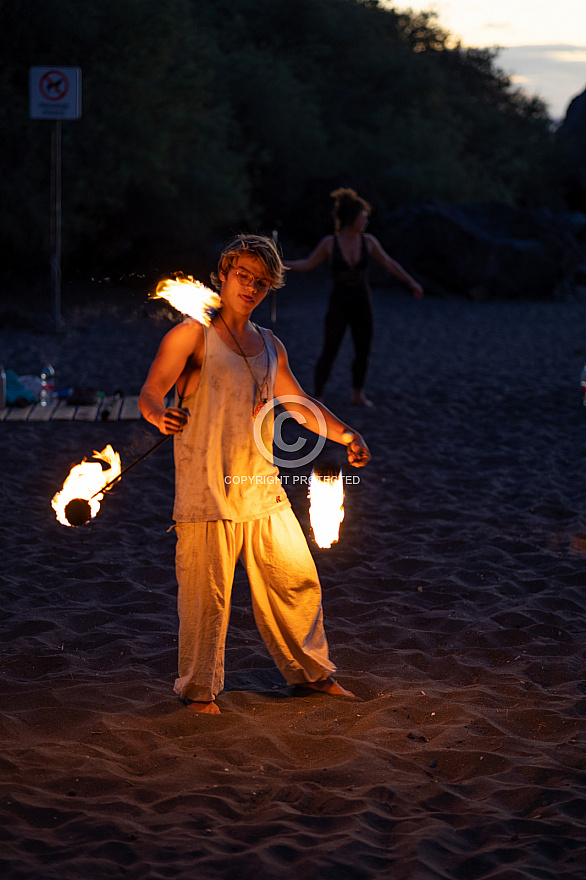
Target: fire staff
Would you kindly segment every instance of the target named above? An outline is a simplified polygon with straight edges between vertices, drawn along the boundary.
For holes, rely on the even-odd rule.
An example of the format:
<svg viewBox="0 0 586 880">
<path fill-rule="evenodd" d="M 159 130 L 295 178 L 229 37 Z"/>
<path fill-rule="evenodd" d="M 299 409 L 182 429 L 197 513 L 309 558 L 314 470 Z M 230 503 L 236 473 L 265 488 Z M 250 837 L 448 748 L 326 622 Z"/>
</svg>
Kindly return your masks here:
<svg viewBox="0 0 586 880">
<path fill-rule="evenodd" d="M 190 319 L 173 328 L 162 341 L 140 395 L 140 410 L 162 433 L 175 435 L 175 500 L 173 514 L 177 532 L 176 569 L 178 583 L 179 655 L 175 692 L 184 703 L 197 712 L 220 713 L 215 699 L 224 686 L 224 656 L 235 564 L 240 557 L 247 569 L 256 624 L 270 653 L 288 685 L 302 685 L 333 695 L 354 696 L 335 681 L 322 618 L 321 588 L 313 559 L 272 460 L 262 452 L 254 422 L 262 418 L 261 434 L 272 450 L 272 409 L 266 402 L 283 397 L 285 408 L 317 434 L 321 425 L 329 439 L 347 446 L 348 462 L 359 468 L 371 458 L 364 439 L 302 390 L 290 368 L 285 347 L 272 333 L 251 323 L 251 314 L 268 293 L 284 284 L 284 268 L 274 241 L 263 236 L 240 235 L 225 247 L 212 280 L 220 291 L 221 305 L 208 328 Z M 174 385 L 180 405 L 165 407 L 165 397 Z M 264 479 L 236 482 L 224 477 L 244 474 Z"/>
</svg>

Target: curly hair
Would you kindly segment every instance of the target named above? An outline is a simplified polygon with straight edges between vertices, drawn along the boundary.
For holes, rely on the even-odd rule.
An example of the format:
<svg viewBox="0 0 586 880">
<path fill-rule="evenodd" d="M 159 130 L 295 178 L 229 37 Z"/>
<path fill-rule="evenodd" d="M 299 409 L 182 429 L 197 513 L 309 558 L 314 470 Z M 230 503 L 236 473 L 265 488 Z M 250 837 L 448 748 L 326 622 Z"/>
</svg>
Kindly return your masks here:
<svg viewBox="0 0 586 880">
<path fill-rule="evenodd" d="M 220 255 L 217 272 L 211 273 L 211 282 L 217 289 L 221 288 L 220 274 L 226 275 L 233 265 L 236 258 L 241 255 L 249 255 L 257 258 L 263 263 L 267 276 L 271 283 L 271 289 L 277 289 L 283 287 L 285 283 L 285 269 L 277 246 L 273 240 L 266 236 L 255 234 L 239 234 L 226 244 Z"/>
<path fill-rule="evenodd" d="M 330 196 L 335 199 L 332 214 L 334 221 L 335 232 L 337 232 L 343 227 L 352 225 L 359 213 L 364 210 L 370 215 L 372 209 L 369 203 L 358 195 L 354 189 L 341 187 L 330 193 Z"/>
</svg>

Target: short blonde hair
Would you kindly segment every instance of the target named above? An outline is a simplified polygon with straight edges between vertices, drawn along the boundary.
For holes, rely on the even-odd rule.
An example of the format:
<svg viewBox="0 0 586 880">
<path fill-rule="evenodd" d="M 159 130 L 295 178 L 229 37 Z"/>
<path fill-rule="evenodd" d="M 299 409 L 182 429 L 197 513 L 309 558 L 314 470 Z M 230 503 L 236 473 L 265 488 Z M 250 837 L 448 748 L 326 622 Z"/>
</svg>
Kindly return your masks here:
<svg viewBox="0 0 586 880">
<path fill-rule="evenodd" d="M 231 240 L 224 248 L 220 256 L 217 272 L 211 273 L 211 282 L 217 289 L 221 288 L 220 274 L 226 275 L 233 265 L 236 258 L 242 255 L 249 255 L 258 258 L 263 264 L 269 280 L 271 289 L 277 289 L 283 287 L 285 283 L 285 269 L 277 246 L 273 240 L 267 236 L 252 234 L 240 234 Z"/>
</svg>

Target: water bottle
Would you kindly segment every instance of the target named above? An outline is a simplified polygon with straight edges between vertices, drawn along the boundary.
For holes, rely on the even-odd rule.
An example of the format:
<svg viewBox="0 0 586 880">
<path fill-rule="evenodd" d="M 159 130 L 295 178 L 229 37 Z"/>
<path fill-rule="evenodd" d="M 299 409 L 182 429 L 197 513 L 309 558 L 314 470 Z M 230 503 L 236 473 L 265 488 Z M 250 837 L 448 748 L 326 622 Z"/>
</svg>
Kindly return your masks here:
<svg viewBox="0 0 586 880">
<path fill-rule="evenodd" d="M 55 387 L 55 373 L 54 369 L 50 363 L 46 362 L 43 367 L 40 374 L 41 386 L 39 401 L 41 406 L 46 406 L 52 403 L 54 397 Z"/>
<path fill-rule="evenodd" d="M 0 364 L 0 411 L 7 407 L 6 388 L 6 373 L 3 366 Z"/>
<path fill-rule="evenodd" d="M 581 394 L 582 404 L 586 407 L 586 363 L 582 369 L 580 380 Z"/>
</svg>

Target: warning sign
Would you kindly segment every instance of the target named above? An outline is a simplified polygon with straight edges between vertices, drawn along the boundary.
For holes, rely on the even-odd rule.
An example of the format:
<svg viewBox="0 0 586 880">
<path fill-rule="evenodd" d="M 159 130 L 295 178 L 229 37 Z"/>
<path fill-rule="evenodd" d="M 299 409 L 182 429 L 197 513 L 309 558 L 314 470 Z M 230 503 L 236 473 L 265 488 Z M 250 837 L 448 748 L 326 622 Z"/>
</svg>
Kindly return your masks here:
<svg viewBox="0 0 586 880">
<path fill-rule="evenodd" d="M 63 99 L 67 94 L 69 90 L 69 80 L 64 72 L 53 68 L 52 70 L 45 72 L 41 78 L 39 85 L 39 90 L 42 97 L 50 101 L 58 101 Z"/>
<path fill-rule="evenodd" d="M 81 69 L 77 67 L 32 67 L 30 71 L 29 79 L 30 93 L 30 116 L 34 119 L 79 119 L 81 115 Z"/>
</svg>

